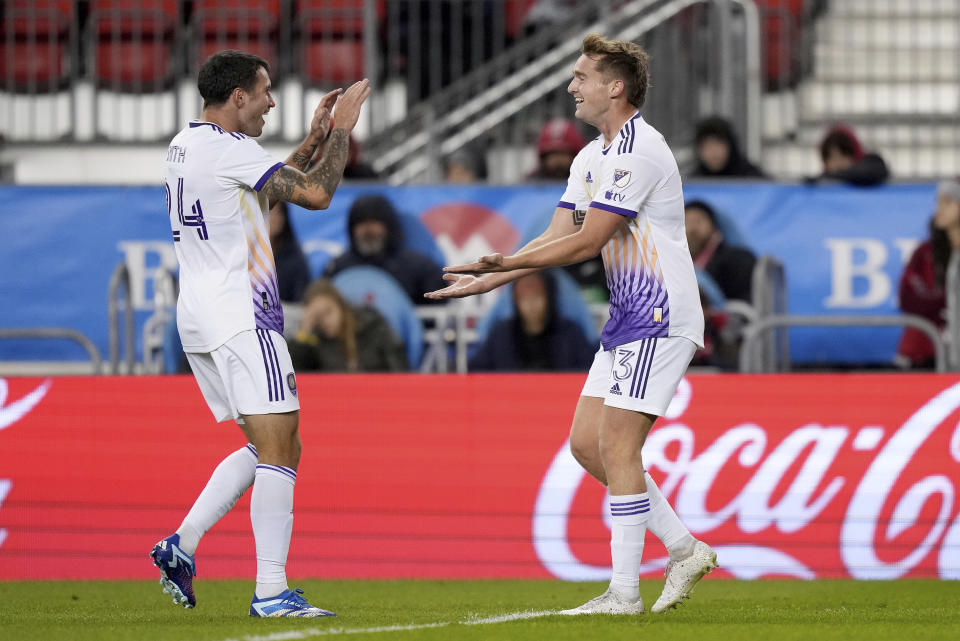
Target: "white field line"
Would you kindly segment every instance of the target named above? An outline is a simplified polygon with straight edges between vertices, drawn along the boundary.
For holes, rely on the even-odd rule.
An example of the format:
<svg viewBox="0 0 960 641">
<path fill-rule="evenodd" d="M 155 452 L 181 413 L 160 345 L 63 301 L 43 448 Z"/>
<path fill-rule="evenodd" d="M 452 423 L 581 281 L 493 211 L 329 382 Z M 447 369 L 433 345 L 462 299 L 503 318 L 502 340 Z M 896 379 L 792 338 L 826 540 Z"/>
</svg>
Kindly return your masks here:
<svg viewBox="0 0 960 641">
<path fill-rule="evenodd" d="M 279 632 L 263 635 L 247 635 L 240 638 L 230 638 L 223 641 L 290 641 L 317 637 L 390 632 L 411 631 L 460 625 L 483 625 L 528 619 L 556 614 L 556 611 L 527 611 L 488 617 L 472 617 L 463 621 L 369 627 L 363 628 L 345 628 L 341 627 L 327 628 L 309 628 Z"/>
</svg>

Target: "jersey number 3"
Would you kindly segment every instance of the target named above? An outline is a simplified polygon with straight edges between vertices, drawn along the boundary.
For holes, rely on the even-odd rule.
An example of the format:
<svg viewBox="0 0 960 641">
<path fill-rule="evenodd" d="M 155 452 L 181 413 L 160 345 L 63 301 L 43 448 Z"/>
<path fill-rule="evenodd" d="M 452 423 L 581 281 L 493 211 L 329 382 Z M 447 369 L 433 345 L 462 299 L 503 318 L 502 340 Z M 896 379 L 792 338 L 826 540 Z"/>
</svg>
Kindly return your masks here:
<svg viewBox="0 0 960 641">
<path fill-rule="evenodd" d="M 195 227 L 198 235 L 200 239 L 205 241 L 209 239 L 208 233 L 199 199 L 191 206 L 191 215 L 184 215 L 183 206 L 183 194 L 184 180 L 181 176 L 177 182 L 177 192 L 176 203 L 178 218 L 180 225 L 184 227 Z M 165 183 L 166 197 L 168 216 L 172 216 L 172 200 L 173 200 L 169 183 Z M 179 242 L 181 233 L 179 229 L 174 228 L 173 233 L 174 241 Z"/>
</svg>

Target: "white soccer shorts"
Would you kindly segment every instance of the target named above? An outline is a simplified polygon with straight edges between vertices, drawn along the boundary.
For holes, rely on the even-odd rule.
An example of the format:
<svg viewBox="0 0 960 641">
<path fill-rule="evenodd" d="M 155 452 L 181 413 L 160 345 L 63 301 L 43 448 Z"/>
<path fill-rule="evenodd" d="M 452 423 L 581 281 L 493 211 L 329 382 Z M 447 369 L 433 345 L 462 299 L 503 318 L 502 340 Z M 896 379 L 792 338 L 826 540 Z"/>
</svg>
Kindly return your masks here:
<svg viewBox="0 0 960 641">
<path fill-rule="evenodd" d="M 582 396 L 603 398 L 606 406 L 663 416 L 697 348 L 695 342 L 683 337 L 663 337 L 637 340 L 605 351 L 601 348 L 596 354 L 582 391 Z"/>
<path fill-rule="evenodd" d="M 236 420 L 243 415 L 256 415 L 291 412 L 299 409 L 296 379 L 286 343 L 280 334 L 271 330 L 258 329 L 241 332 L 210 353 L 186 353 L 188 361 L 206 401 L 217 421 Z"/>
</svg>

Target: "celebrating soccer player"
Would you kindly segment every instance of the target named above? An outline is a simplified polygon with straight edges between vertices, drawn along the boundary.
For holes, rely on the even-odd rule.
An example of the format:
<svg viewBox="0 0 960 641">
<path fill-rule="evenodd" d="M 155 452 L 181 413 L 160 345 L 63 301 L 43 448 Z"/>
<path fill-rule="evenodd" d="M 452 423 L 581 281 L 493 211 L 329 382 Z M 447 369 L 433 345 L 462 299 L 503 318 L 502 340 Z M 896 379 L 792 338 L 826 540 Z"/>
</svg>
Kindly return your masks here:
<svg viewBox="0 0 960 641">
<path fill-rule="evenodd" d="M 610 316 L 575 412 L 570 439 L 573 454 L 589 473 L 609 487 L 612 528 L 611 546 L 613 573 L 609 589 L 602 595 L 563 614 L 631 614 L 645 612 L 637 587 L 646 528 L 662 540 L 670 554 L 665 587 L 651 611 L 660 612 L 680 604 L 703 575 L 716 568 L 716 554 L 708 545 L 693 538 L 642 466 L 641 448 L 655 420 L 665 412 L 697 347 L 702 347 L 704 322 L 695 273 L 685 237 L 683 196 L 677 164 L 662 135 L 640 117 L 648 84 L 647 54 L 640 46 L 591 34 L 585 38 L 568 89 L 576 102 L 576 117 L 596 127 L 601 134 L 582 149 L 573 161 L 566 189 L 545 232 L 511 256 L 488 255 L 471 264 L 445 268 L 448 287 L 426 295 L 431 298 L 456 298 L 487 292 L 536 269 L 579 262 L 602 253 L 610 295 Z"/>
<path fill-rule="evenodd" d="M 150 554 L 161 573 L 161 583 L 177 604 L 194 607 L 195 551 L 202 536 L 253 486 L 250 512 L 256 547 L 257 570 L 256 585 L 249 613 L 258 617 L 331 617 L 333 613 L 309 605 L 299 589 L 289 589 L 285 569 L 293 522 L 293 495 L 301 449 L 296 379 L 283 335 L 283 317 L 266 219 L 270 202 L 289 201 L 310 209 L 326 209 L 341 179 L 348 156 L 349 137 L 370 90 L 367 79 L 322 97 L 306 138 L 284 164 L 269 156 L 254 139 L 262 134 L 266 115 L 274 105 L 267 61 L 250 54 L 228 50 L 213 54 L 199 70 L 198 87 L 203 100 L 202 119 L 190 122 L 170 143 L 166 160 L 166 200 L 181 276 L 176 318 L 183 347 L 204 398 L 217 421 L 236 420 L 249 443 L 225 458 L 215 469 L 209 481 L 176 532 L 157 543 Z M 322 156 L 311 170 L 307 164 L 322 144 Z"/>
</svg>

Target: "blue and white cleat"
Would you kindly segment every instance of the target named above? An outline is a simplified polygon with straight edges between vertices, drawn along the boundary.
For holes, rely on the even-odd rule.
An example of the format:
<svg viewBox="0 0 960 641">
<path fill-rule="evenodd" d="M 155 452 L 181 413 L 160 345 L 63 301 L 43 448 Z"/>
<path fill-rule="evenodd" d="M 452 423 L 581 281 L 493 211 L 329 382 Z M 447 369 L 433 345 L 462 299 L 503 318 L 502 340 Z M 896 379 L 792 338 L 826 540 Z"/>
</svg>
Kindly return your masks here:
<svg viewBox="0 0 960 641">
<path fill-rule="evenodd" d="M 253 617 L 300 617 L 304 618 L 325 617 L 336 617 L 335 613 L 315 607 L 308 603 L 303 596 L 303 590 L 299 588 L 289 589 L 274 597 L 259 599 L 255 593 L 251 603 L 249 615 Z"/>
<path fill-rule="evenodd" d="M 161 575 L 160 583 L 164 592 L 172 596 L 174 604 L 181 605 L 186 608 L 192 608 L 196 606 L 196 599 L 194 594 L 192 582 L 196 572 L 195 562 L 193 556 L 186 554 L 179 546 L 180 538 L 178 534 L 173 534 L 157 543 L 149 555 L 160 571 Z"/>
</svg>

